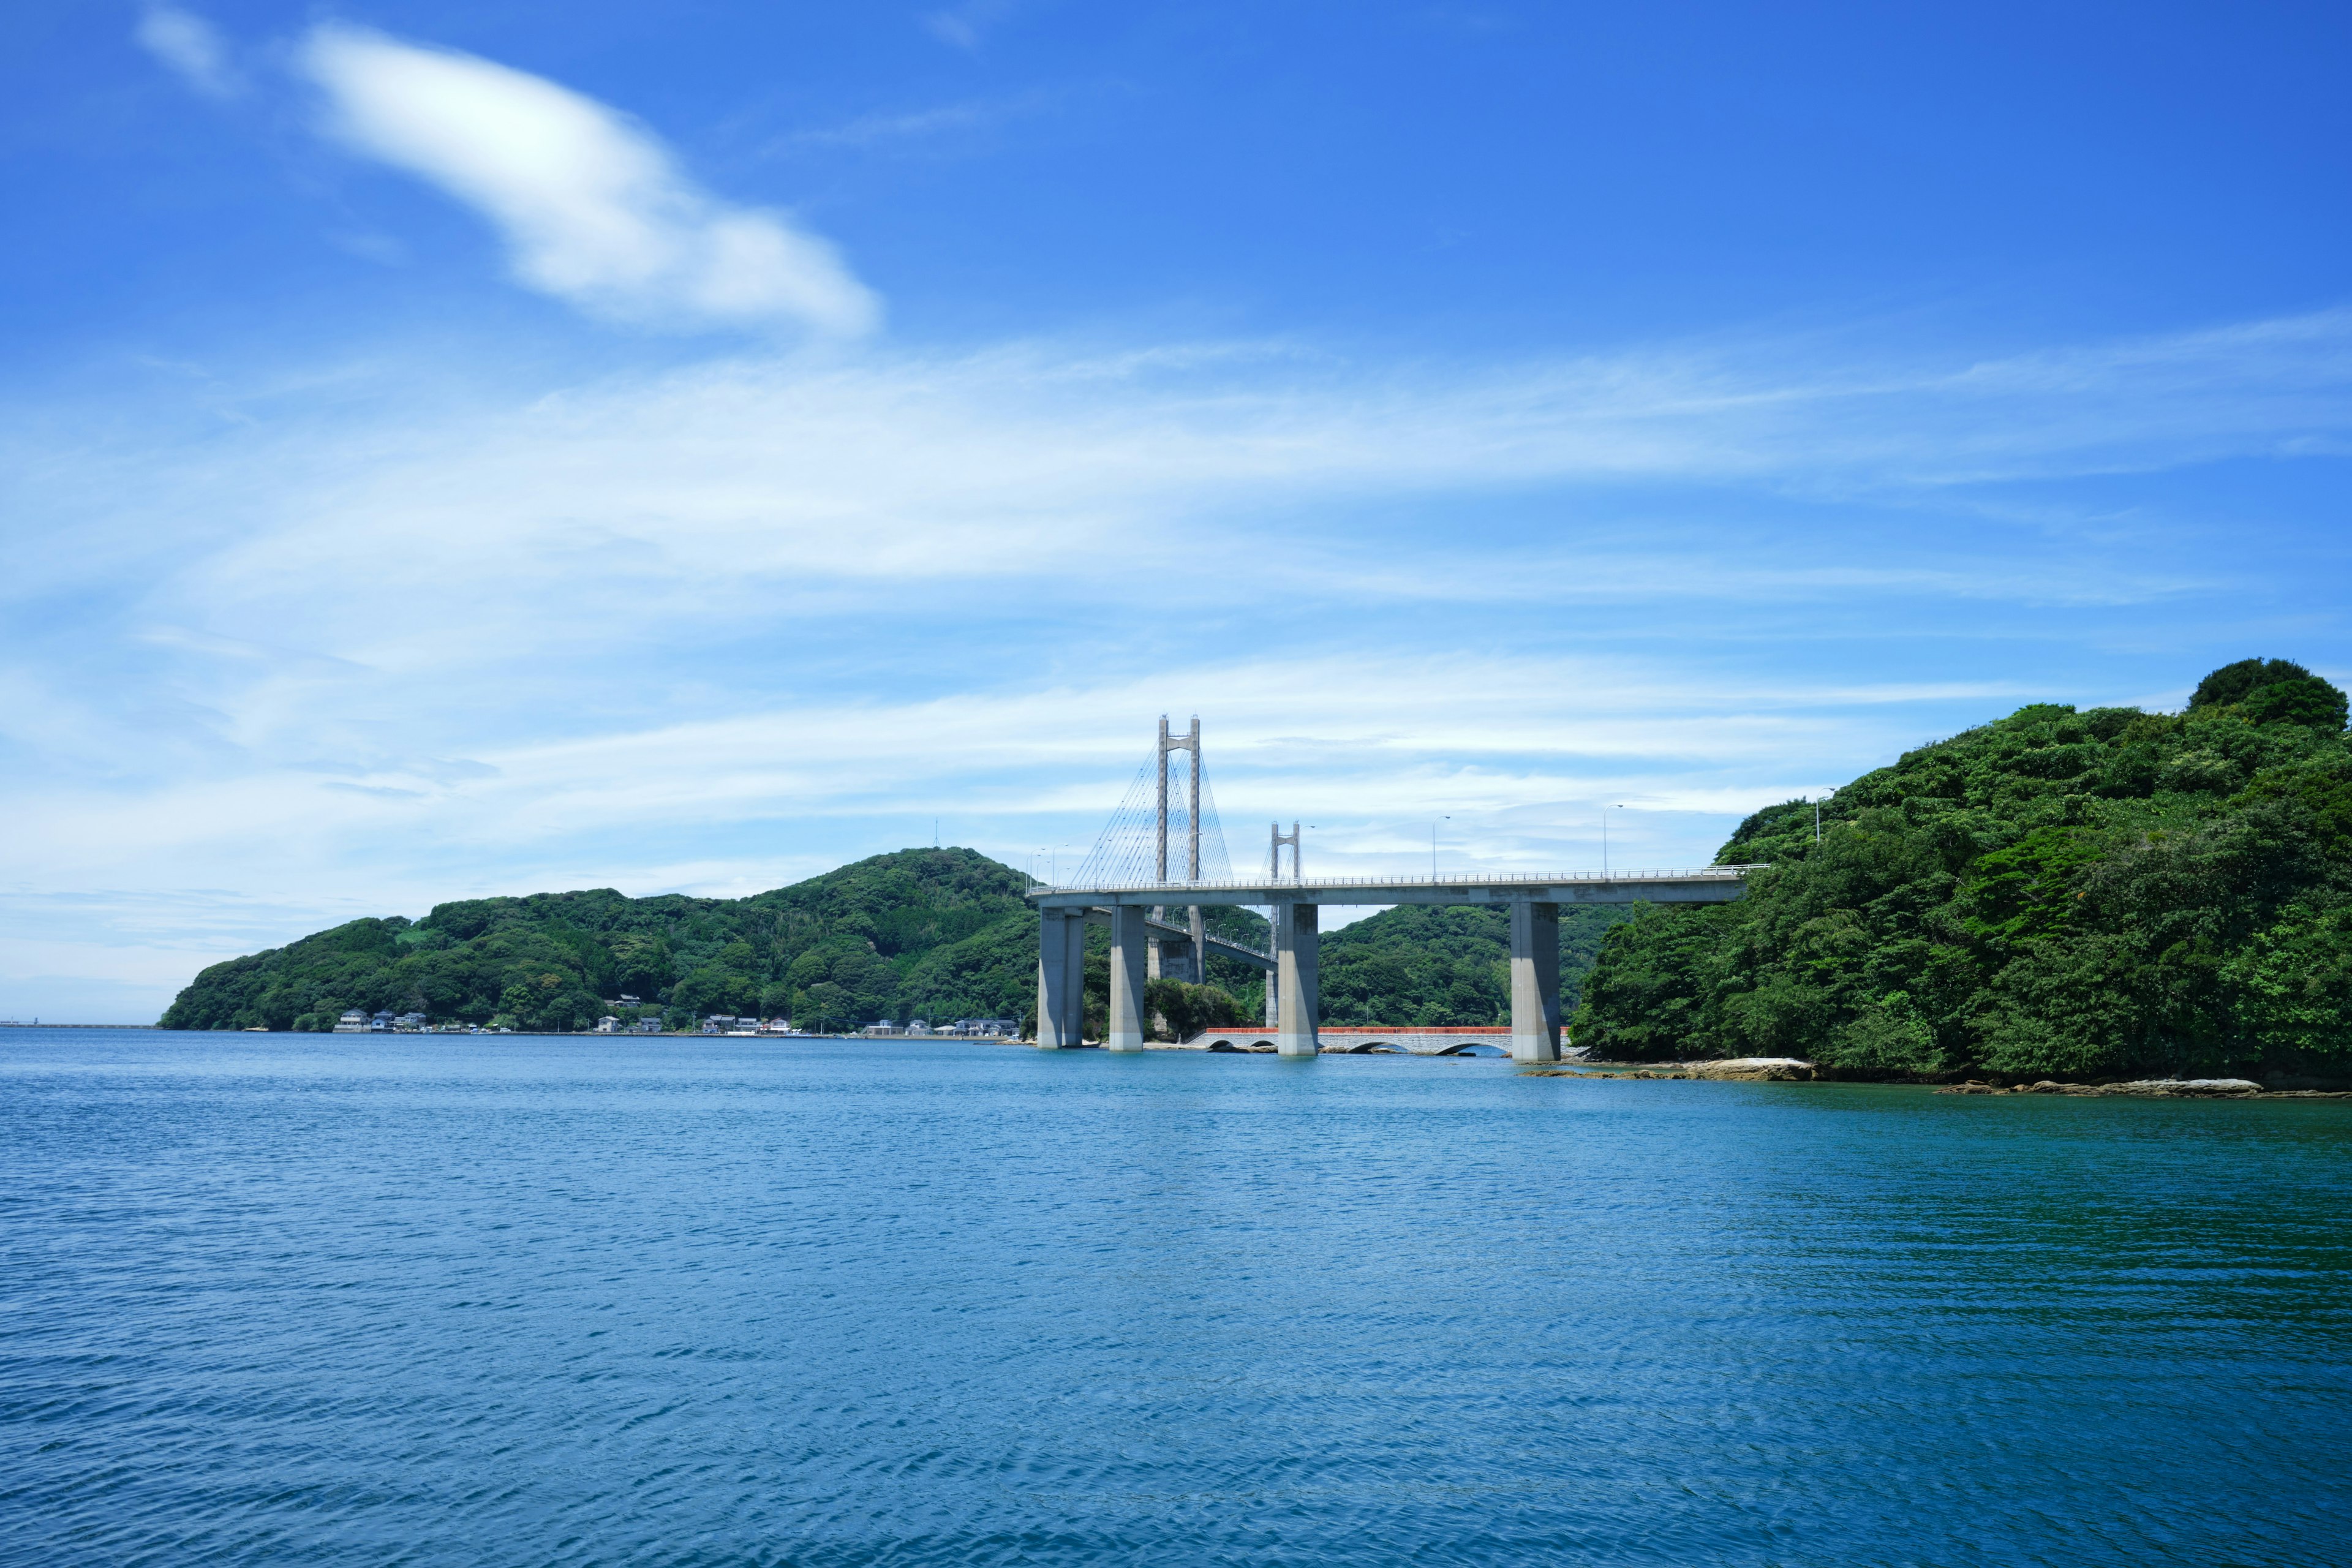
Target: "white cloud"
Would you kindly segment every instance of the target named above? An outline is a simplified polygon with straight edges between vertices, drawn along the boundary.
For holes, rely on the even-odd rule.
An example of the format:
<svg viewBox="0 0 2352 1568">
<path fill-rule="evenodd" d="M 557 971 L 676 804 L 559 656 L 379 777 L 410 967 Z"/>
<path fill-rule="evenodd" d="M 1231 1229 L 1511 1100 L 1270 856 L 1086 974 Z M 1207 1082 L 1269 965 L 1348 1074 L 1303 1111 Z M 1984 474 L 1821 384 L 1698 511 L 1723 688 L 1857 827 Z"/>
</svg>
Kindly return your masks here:
<svg viewBox="0 0 2352 1568">
<path fill-rule="evenodd" d="M 146 6 L 132 35 L 138 44 L 181 77 L 192 89 L 207 97 L 227 100 L 241 91 L 241 80 L 230 63 L 227 49 L 216 30 L 205 18 L 175 6 L 159 4 Z"/>
<path fill-rule="evenodd" d="M 651 132 L 608 107 L 543 79 L 461 53 L 409 45 L 362 28 L 332 23 L 313 28 L 299 55 L 304 71 L 328 96 L 333 134 L 356 151 L 425 179 L 488 217 L 507 239 L 515 277 L 526 285 L 601 315 L 658 325 L 794 323 L 845 337 L 870 331 L 880 318 L 877 298 L 851 274 L 833 247 L 771 211 L 731 206 L 693 184 Z"/>
<path fill-rule="evenodd" d="M 260 409 L 250 438 L 210 442 L 151 465 L 111 453 L 103 483 L 70 478 L 24 506 L 83 510 L 90 494 L 111 497 L 135 532 L 153 515 L 218 537 L 173 579 L 173 592 L 238 626 L 297 626 L 344 657 L 412 673 L 573 640 L 606 642 L 642 618 L 790 605 L 803 614 L 872 595 L 1060 590 L 1181 605 L 1230 594 L 1202 562 L 1252 559 L 1251 581 L 1324 602 L 1493 605 L 1547 595 L 1571 568 L 1582 601 L 1835 602 L 1857 596 L 2140 604 L 2213 583 L 2214 563 L 2187 573 L 2140 549 L 2090 572 L 2053 571 L 2055 544 L 2028 559 L 1942 526 L 1900 546 L 1780 555 L 1701 520 L 1682 531 L 1595 537 L 1565 528 L 1483 538 L 1459 520 L 1427 536 L 1402 519 L 1377 550 L 1346 512 L 1443 497 L 1445 509 L 1535 486 L 1688 485 L 1918 499 L 1950 488 L 1955 453 L 1969 479 L 2161 469 L 2205 457 L 2261 455 L 2352 438 L 2352 315 L 2336 313 L 2267 336 L 2252 360 L 2225 353 L 2227 334 L 2078 353 L 2056 391 L 2032 361 L 1943 368 L 1766 370 L 1748 350 L 1490 369 L 1395 368 L 1239 351 L 1101 355 L 1030 344 L 963 356 L 735 360 L 563 389 L 461 398 L 439 379 L 385 389 L 360 420 Z M 30 592 L 52 571 L 84 572 L 108 531 L 89 525 L 18 549 L 15 582 Z M 356 576 L 404 598 L 402 616 L 352 625 L 309 595 L 311 584 Z M 153 547 L 143 536 L 119 547 L 127 561 Z"/>
<path fill-rule="evenodd" d="M 2152 554 L 2144 527 L 2128 551 L 2070 541 L 2044 522 L 1951 529 L 1948 512 L 1917 535 L 1783 553 L 1765 536 L 1697 518 L 1680 529 L 1589 531 L 1556 500 L 1557 526 L 1479 527 L 1464 510 L 1541 487 L 1702 486 L 1781 494 L 1878 496 L 1921 507 L 1949 489 L 1954 452 L 1972 479 L 2158 470 L 2204 458 L 2301 451 L 2352 439 L 2352 315 L 2332 312 L 2294 324 L 2074 353 L 2058 378 L 2039 359 L 1944 368 L 1766 370 L 1749 350 L 1469 370 L 1374 365 L 1230 350 L 1089 355 L 1033 344 L 962 356 L 736 360 L 565 388 L 461 395 L 432 373 L 407 385 L 381 367 L 268 382 L 253 396 L 207 391 L 247 433 L 134 449 L 115 439 L 83 460 L 12 442 L 9 510 L 58 524 L 21 532 L 0 597 L 81 590 L 132 572 L 152 624 L 256 628 L 370 668 L 415 675 L 561 647 L 662 643 L 674 616 L 798 614 L 971 594 L 1154 604 L 1169 614 L 1230 604 L 1235 588 L 1213 564 L 1247 560 L 1251 591 L 1307 604 L 1538 605 L 1572 578 L 1580 605 L 1791 603 L 1978 600 L 2083 606 L 2145 603 L 2213 586 L 2229 563 Z M 317 585 L 355 580 L 401 600 L 400 616 L 351 619 Z M 1428 532 L 1412 511 L 1434 503 L 1448 521 Z M 2072 554 L 2097 570 L 2053 570 Z"/>
</svg>

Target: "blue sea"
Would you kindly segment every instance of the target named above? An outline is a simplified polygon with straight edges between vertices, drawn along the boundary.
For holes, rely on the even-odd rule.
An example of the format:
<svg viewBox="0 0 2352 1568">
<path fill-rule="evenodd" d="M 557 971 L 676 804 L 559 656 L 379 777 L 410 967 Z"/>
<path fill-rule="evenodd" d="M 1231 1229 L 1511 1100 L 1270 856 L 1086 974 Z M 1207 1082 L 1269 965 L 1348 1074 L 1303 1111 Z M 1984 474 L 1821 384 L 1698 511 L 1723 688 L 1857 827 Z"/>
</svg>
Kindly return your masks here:
<svg viewBox="0 0 2352 1568">
<path fill-rule="evenodd" d="M 1076 1053 L 950 1042 L 195 1035 L 49 1030 L 0 1033 L 0 1561 L 9 1564 L 849 1565 L 854 1564 L 2317 1564 L 2352 1559 L 2352 1101 L 2219 1103 L 1936 1095 L 1917 1088 L 1535 1079 L 1488 1060 Z"/>
</svg>

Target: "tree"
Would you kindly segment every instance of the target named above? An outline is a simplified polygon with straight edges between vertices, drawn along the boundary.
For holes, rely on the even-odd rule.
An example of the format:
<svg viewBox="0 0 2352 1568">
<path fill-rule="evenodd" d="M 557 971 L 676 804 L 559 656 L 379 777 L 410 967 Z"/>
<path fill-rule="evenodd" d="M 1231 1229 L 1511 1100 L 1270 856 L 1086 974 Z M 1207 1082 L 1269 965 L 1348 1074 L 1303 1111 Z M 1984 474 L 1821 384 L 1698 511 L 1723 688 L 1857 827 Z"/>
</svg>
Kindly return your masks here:
<svg viewBox="0 0 2352 1568">
<path fill-rule="evenodd" d="M 2249 658 L 2221 668 L 2206 676 L 2191 697 L 2190 710 L 2237 705 L 2256 723 L 2290 722 L 2334 731 L 2344 730 L 2347 719 L 2346 694 L 2299 664 L 2284 659 Z"/>
<path fill-rule="evenodd" d="M 2299 664 L 2283 659 L 2252 658 L 2221 667 L 2205 676 L 2192 693 L 2189 704 L 2191 710 L 2229 705 L 2242 701 L 2257 689 L 2283 681 L 2313 679 L 2309 670 Z"/>
<path fill-rule="evenodd" d="M 1239 1023 L 1242 1016 L 1235 999 L 1221 988 L 1163 978 L 1148 982 L 1144 999 L 1146 1013 L 1165 1021 L 1168 1037 L 1181 1041 L 1201 1030 Z"/>
<path fill-rule="evenodd" d="M 802 993 L 793 1006 L 793 1016 L 799 1027 L 818 1033 L 840 1033 L 854 1027 L 862 1021 L 856 1015 L 854 999 L 845 988 L 831 981 L 819 981 Z"/>
</svg>

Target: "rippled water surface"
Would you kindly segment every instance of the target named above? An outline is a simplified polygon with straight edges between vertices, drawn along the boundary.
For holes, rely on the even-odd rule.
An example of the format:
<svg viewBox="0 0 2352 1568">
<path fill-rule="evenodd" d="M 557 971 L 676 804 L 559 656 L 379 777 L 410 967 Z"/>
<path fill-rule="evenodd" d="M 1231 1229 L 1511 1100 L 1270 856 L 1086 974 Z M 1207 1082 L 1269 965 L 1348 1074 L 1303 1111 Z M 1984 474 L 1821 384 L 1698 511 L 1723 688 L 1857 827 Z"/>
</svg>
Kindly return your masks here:
<svg viewBox="0 0 2352 1568">
<path fill-rule="evenodd" d="M 2320 1563 L 2351 1558 L 2352 1101 L 2249 1104 L 1935 1096 L 1914 1089 L 1528 1079 L 1494 1061 L 1036 1053 L 973 1044 L 205 1036 L 43 1031 L 0 1033 L 0 1560 L 11 1564 L 1827 1563 Z"/>
</svg>

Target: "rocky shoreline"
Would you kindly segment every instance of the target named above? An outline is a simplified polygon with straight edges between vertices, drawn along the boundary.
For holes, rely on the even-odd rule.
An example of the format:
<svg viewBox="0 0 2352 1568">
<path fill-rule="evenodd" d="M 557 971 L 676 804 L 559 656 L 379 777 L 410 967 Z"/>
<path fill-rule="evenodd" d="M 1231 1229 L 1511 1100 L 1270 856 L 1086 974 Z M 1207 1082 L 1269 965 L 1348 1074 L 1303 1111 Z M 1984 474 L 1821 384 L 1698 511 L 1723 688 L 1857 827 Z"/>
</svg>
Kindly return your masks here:
<svg viewBox="0 0 2352 1568">
<path fill-rule="evenodd" d="M 1676 1063 L 1651 1063 L 1576 1062 L 1522 1069 L 1529 1076 L 1557 1076 L 1609 1079 L 1688 1079 L 1737 1081 L 1820 1081 L 1816 1065 L 1799 1058 L 1749 1058 Z"/>
<path fill-rule="evenodd" d="M 2050 1080 L 2001 1086 L 1978 1080 L 1937 1089 L 1939 1094 L 2004 1094 L 2032 1093 L 2100 1097 L 2277 1099 L 2352 1099 L 2352 1090 L 2269 1087 L 2248 1079 L 2147 1079 L 2097 1084 L 2066 1083 Z"/>
<path fill-rule="evenodd" d="M 1982 1078 L 1939 1085 L 1935 1093 L 1971 1095 L 2025 1094 L 2179 1099 L 2352 1099 L 2352 1089 L 2315 1086 L 2310 1080 L 2262 1082 L 2242 1078 L 2179 1079 L 2164 1079 L 2083 1083 L 2044 1079 L 2030 1083 L 1997 1081 Z M 1859 1081 L 1843 1075 L 1825 1073 L 1811 1061 L 1788 1058 L 1748 1058 L 1674 1063 L 1570 1063 L 1523 1069 L 1527 1075 L 1596 1079 L 1672 1079 L 1759 1082 Z M 1878 1081 L 1920 1082 L 1916 1079 Z"/>
</svg>

